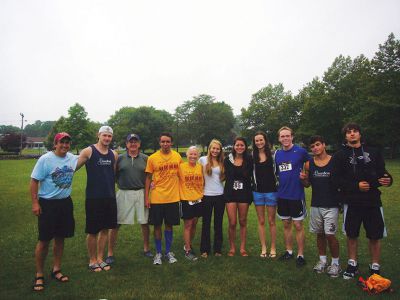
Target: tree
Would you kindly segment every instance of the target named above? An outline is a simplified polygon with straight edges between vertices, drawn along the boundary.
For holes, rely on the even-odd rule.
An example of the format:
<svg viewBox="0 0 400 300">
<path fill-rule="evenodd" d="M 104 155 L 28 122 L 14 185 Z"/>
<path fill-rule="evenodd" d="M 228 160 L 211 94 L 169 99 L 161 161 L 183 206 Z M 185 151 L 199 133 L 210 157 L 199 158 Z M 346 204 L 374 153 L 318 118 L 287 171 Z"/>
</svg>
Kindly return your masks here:
<svg viewBox="0 0 400 300">
<path fill-rule="evenodd" d="M 94 126 L 91 121 L 87 117 L 87 113 L 84 108 L 84 107 L 77 103 L 69 108 L 68 113 L 68 117 L 61 117 L 57 120 L 49 134 L 46 141 L 46 145 L 49 150 L 53 148 L 53 141 L 54 137 L 57 132 L 67 132 L 71 135 L 72 139 L 72 144 L 71 149 L 75 149 L 78 154 L 80 149 L 82 149 L 95 142 L 96 140 L 98 126 Z"/>
<path fill-rule="evenodd" d="M 269 140 L 273 143 L 277 142 L 277 132 L 279 128 L 285 125 L 291 127 L 294 131 L 297 127 L 300 113 L 299 109 L 300 107 L 292 96 L 290 91 L 285 91 L 283 84 L 273 85 L 270 84 L 253 94 L 248 108 L 242 108 L 241 113 L 241 120 L 242 134 L 250 140 L 256 131 L 261 130 L 267 133 Z"/>
<path fill-rule="evenodd" d="M 25 126 L 24 131 L 27 136 L 32 137 L 44 137 L 48 135 L 55 123 L 55 121 L 45 121 L 43 122 L 39 120 L 35 120 L 34 124 L 29 124 Z"/>
<path fill-rule="evenodd" d="M 12 152 L 16 153 L 20 152 L 21 148 L 21 134 L 19 133 L 10 133 L 6 134 L 0 138 L 0 148 L 7 152 Z M 24 149 L 26 145 L 26 136 L 22 134 L 22 149 Z"/>
<path fill-rule="evenodd" d="M 179 141 L 183 140 L 183 139 L 190 143 L 196 143 L 206 147 L 213 138 L 220 139 L 222 143 L 225 143 L 231 139 L 231 133 L 235 123 L 235 118 L 231 107 L 224 102 L 217 102 L 214 96 L 202 94 L 195 97 L 191 100 L 185 101 L 182 105 L 177 107 L 175 111 L 175 124 L 179 131 L 178 133 Z"/>
<path fill-rule="evenodd" d="M 12 125 L 0 125 L 0 134 L 3 134 L 16 133 L 20 132 L 20 128 L 17 127 Z"/>
</svg>

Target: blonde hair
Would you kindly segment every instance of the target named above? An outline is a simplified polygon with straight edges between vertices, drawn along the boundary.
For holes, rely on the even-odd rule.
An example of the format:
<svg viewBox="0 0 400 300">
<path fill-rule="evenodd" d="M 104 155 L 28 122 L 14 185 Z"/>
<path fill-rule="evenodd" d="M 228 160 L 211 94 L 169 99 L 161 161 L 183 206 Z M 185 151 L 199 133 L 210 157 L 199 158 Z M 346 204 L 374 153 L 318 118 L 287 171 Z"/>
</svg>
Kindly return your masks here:
<svg viewBox="0 0 400 300">
<path fill-rule="evenodd" d="M 212 163 L 211 148 L 213 144 L 215 144 L 219 146 L 221 151 L 217 157 L 217 161 L 220 168 L 220 179 L 222 182 L 225 178 L 224 161 L 224 153 L 222 148 L 222 144 L 219 140 L 215 139 L 212 139 L 208 147 L 207 158 L 207 163 L 205 167 L 206 173 L 210 177 L 212 173 Z"/>
<path fill-rule="evenodd" d="M 187 149 L 186 154 L 186 158 L 191 150 L 195 150 L 198 154 L 199 156 L 199 149 L 195 146 L 191 146 Z"/>
<path fill-rule="evenodd" d="M 286 126 L 281 127 L 278 131 L 278 138 L 279 136 L 281 131 L 286 130 L 290 131 L 290 133 L 293 137 L 293 130 L 290 128 Z"/>
</svg>

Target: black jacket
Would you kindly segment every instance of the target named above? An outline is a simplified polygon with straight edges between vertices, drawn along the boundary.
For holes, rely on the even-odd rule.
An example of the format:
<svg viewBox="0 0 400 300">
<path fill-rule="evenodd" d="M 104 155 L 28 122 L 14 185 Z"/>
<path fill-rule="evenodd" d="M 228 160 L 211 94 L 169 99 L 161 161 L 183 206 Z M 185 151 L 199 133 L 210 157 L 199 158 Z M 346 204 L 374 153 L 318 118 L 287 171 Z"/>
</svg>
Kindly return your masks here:
<svg viewBox="0 0 400 300">
<path fill-rule="evenodd" d="M 358 148 L 353 148 L 346 145 L 343 145 L 342 149 L 335 153 L 332 159 L 333 161 L 332 180 L 335 188 L 340 192 L 342 203 L 345 203 L 351 206 L 382 206 L 380 195 L 381 193 L 378 188 L 382 185 L 377 180 L 385 176 L 390 176 L 385 169 L 385 165 L 383 157 L 380 151 L 375 148 L 363 145 Z M 366 181 L 370 184 L 370 190 L 366 192 L 359 191 L 359 182 Z"/>
</svg>

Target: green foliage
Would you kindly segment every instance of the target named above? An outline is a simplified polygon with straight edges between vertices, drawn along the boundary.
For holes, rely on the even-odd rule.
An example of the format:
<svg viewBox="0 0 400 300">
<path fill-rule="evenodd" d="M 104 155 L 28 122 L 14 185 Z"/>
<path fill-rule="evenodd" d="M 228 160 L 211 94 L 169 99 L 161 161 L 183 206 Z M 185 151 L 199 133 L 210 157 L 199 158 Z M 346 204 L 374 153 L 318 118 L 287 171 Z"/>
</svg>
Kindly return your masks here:
<svg viewBox="0 0 400 300">
<path fill-rule="evenodd" d="M 20 132 L 20 128 L 16 127 L 17 126 L 7 125 L 0 125 L 0 134 L 3 134 L 16 133 Z"/>
<path fill-rule="evenodd" d="M 46 137 L 50 132 L 55 123 L 55 121 L 45 121 L 43 122 L 39 120 L 36 120 L 34 124 L 29 124 L 25 126 L 24 131 L 27 137 Z"/>
<path fill-rule="evenodd" d="M 235 123 L 235 118 L 231 107 L 224 102 L 216 102 L 215 97 L 208 95 L 202 94 L 195 97 L 191 100 L 186 101 L 180 106 L 176 108 L 174 116 L 177 130 L 174 135 L 178 136 L 178 142 L 181 143 L 199 144 L 206 147 L 210 141 L 214 138 L 220 139 L 223 144 L 231 140 L 233 135 L 232 130 Z"/>
</svg>

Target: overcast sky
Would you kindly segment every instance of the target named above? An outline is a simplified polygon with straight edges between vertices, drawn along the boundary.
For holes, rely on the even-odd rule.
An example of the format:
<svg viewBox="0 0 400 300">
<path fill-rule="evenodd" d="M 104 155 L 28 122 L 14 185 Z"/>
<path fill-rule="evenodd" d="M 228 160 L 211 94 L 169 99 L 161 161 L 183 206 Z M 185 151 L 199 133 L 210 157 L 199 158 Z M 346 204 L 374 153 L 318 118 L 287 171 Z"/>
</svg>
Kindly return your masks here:
<svg viewBox="0 0 400 300">
<path fill-rule="evenodd" d="M 371 58 L 392 31 L 400 39 L 400 0 L 337 0 L 281 1 L 257 0 L 253 1 L 217 0 L 104 1 L 64 0 L 0 0 L 0 124 L 20 126 L 20 112 L 24 113 L 28 122 L 54 120 L 67 115 L 68 108 L 77 102 L 84 106 L 90 119 L 105 123 L 114 112 L 124 106 L 138 106 L 149 105 L 173 113 L 177 106 L 199 94 L 208 94 L 231 105 L 236 115 L 242 107 L 247 107 L 254 93 L 268 84 L 282 84 L 294 94 L 316 76 L 321 76 L 340 54 L 354 57 L 363 54 Z"/>
</svg>

